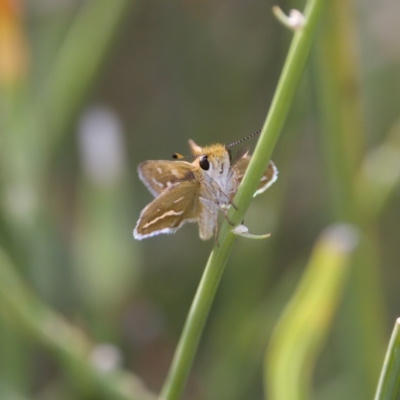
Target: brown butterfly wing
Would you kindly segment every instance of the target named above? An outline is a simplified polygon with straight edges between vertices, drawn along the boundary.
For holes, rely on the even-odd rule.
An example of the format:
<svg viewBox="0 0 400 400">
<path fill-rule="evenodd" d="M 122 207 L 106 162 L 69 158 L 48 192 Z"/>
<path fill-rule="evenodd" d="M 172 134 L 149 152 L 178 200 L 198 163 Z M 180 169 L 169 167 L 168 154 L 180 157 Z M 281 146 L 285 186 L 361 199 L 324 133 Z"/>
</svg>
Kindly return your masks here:
<svg viewBox="0 0 400 400">
<path fill-rule="evenodd" d="M 195 222 L 201 209 L 201 205 L 199 199 L 200 183 L 193 179 L 177 183 L 167 188 L 142 211 L 133 233 L 135 238 L 139 240 L 163 233 L 173 233 L 178 229 L 186 222 Z"/>
<path fill-rule="evenodd" d="M 257 189 L 253 196 L 255 196 L 262 193 L 276 181 L 278 173 L 278 171 L 274 163 L 270 161 L 261 179 Z M 236 171 L 239 185 L 241 181 L 249 164 L 251 157 L 246 153 L 233 164 L 233 167 Z"/>
<path fill-rule="evenodd" d="M 166 189 L 176 183 L 186 179 L 192 172 L 193 168 L 190 163 L 183 161 L 172 161 L 156 160 L 158 161 L 149 160 L 138 165 L 138 173 L 139 177 L 155 198 Z"/>
</svg>

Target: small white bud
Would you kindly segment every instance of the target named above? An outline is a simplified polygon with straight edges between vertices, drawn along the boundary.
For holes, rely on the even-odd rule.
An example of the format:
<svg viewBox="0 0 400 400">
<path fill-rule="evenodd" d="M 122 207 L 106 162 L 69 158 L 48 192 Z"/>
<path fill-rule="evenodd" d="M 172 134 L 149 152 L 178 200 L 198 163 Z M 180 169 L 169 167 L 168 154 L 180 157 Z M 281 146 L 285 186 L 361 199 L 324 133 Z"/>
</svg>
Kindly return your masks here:
<svg viewBox="0 0 400 400">
<path fill-rule="evenodd" d="M 272 10 L 277 19 L 285 26 L 294 31 L 300 30 L 305 24 L 306 20 L 303 14 L 299 11 L 295 9 L 290 10 L 288 17 L 284 12 L 283 12 L 279 6 L 273 6 Z"/>
<path fill-rule="evenodd" d="M 120 350 L 114 345 L 106 343 L 96 345 L 90 355 L 90 360 L 93 365 L 100 371 L 105 372 L 109 372 L 114 370 L 120 366 L 122 361 L 122 355 Z"/>
<path fill-rule="evenodd" d="M 86 174 L 93 182 L 99 185 L 106 185 L 111 184 L 120 178 L 125 167 L 125 159 L 122 130 L 119 120 L 113 111 L 105 107 L 96 106 L 86 111 L 81 118 L 78 128 L 78 135 L 79 145 L 83 167 Z"/>
<path fill-rule="evenodd" d="M 232 229 L 232 233 L 236 234 L 236 235 L 244 237 L 250 239 L 254 239 L 259 240 L 268 238 L 272 235 L 271 234 L 259 235 L 250 234 L 247 227 L 241 224 Z"/>
</svg>

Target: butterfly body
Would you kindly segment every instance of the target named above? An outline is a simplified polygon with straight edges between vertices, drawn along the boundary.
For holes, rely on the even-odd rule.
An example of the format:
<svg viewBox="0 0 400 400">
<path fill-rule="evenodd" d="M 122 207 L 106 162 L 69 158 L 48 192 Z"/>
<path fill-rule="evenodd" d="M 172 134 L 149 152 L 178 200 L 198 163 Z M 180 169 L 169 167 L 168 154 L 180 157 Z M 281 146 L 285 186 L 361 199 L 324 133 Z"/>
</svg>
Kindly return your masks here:
<svg viewBox="0 0 400 400">
<path fill-rule="evenodd" d="M 202 147 L 190 140 L 189 145 L 195 158 L 192 163 L 184 161 L 145 161 L 138 166 L 138 173 L 140 178 L 149 190 L 156 198 L 142 211 L 134 231 L 134 237 L 138 240 L 163 233 L 173 233 L 186 222 L 197 222 L 199 226 L 199 234 L 203 241 L 212 237 L 216 228 L 218 211 L 221 210 L 226 217 L 226 210 L 232 205 L 232 201 L 251 158 L 247 152 L 233 162 L 229 151 L 225 145 L 218 144 Z M 265 172 L 255 195 L 262 192 L 277 179 L 277 170 L 271 161 Z"/>
</svg>

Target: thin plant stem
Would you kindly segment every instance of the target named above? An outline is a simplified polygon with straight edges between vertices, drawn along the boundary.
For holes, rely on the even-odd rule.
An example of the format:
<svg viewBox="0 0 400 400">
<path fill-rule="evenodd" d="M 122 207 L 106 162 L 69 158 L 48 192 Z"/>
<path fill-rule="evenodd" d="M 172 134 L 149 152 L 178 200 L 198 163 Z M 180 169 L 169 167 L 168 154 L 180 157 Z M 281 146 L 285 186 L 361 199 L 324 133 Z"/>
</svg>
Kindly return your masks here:
<svg viewBox="0 0 400 400">
<path fill-rule="evenodd" d="M 324 0 L 309 0 L 304 11 L 305 22 L 303 27 L 295 32 L 283 69 L 268 116 L 264 124 L 260 138 L 249 166 L 234 200 L 238 210 L 230 209 L 229 218 L 235 225 L 242 221 L 258 184 L 271 156 L 293 99 L 304 69 Z M 214 246 L 190 310 L 168 374 L 161 392 L 160 399 L 171 400 L 178 399 L 182 392 L 190 370 L 200 339 L 204 325 L 213 301 L 215 293 L 234 242 L 235 236 L 231 231 L 231 227 L 224 221 L 220 229 L 219 246 Z"/>
<path fill-rule="evenodd" d="M 399 398 L 400 392 L 400 318 L 396 320 L 396 321 L 389 344 L 380 377 L 377 391 L 375 396 L 375 400 L 395 400 Z"/>
</svg>

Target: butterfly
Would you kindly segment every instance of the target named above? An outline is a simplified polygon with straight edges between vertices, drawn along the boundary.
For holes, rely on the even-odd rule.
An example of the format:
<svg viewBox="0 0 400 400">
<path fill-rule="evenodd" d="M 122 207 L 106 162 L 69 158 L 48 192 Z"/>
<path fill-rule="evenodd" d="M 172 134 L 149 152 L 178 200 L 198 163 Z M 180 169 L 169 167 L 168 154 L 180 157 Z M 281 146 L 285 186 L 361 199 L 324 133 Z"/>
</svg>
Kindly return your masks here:
<svg viewBox="0 0 400 400">
<path fill-rule="evenodd" d="M 235 208 L 233 199 L 249 164 L 251 157 L 247 151 L 241 154 L 232 162 L 230 147 L 260 132 L 258 131 L 244 139 L 227 146 L 219 144 L 203 147 L 198 146 L 193 140 L 189 140 L 189 146 L 193 155 L 194 161 L 190 163 L 182 160 L 173 161 L 165 160 L 151 160 L 143 162 L 138 166 L 138 174 L 140 179 L 153 195 L 155 199 L 143 209 L 133 232 L 134 238 L 138 240 L 164 233 L 173 233 L 181 227 L 185 222 L 197 222 L 199 227 L 199 237 L 205 241 L 214 235 L 217 242 L 218 226 L 217 221 L 218 211 L 222 212 L 229 223 L 227 211 L 231 205 Z M 254 196 L 263 192 L 276 181 L 278 173 L 277 169 L 272 161 L 270 161 L 262 177 Z M 173 157 L 180 159 L 184 157 L 176 153 Z"/>
</svg>

